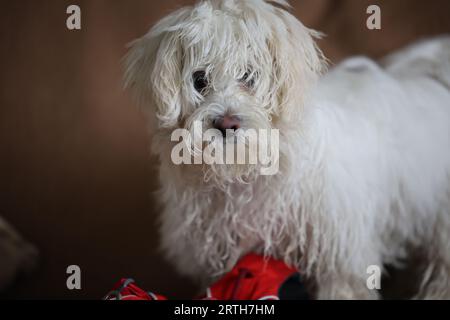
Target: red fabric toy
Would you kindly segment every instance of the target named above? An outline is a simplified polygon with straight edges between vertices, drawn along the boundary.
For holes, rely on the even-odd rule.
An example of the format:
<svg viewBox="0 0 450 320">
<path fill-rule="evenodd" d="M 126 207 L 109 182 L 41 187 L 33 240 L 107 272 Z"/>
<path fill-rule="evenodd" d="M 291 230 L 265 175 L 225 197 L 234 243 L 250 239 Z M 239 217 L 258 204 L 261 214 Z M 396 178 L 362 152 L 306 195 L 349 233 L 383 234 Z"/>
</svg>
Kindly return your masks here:
<svg viewBox="0 0 450 320">
<path fill-rule="evenodd" d="M 104 300 L 167 300 L 167 298 L 163 296 L 155 294 L 151 292 L 147 292 L 141 289 L 135 285 L 133 279 L 121 279 L 115 286 L 112 291 L 109 292 L 104 298 Z"/>
<path fill-rule="evenodd" d="M 303 300 L 308 299 L 308 295 L 301 281 L 300 275 L 296 269 L 288 266 L 282 261 L 271 258 L 264 258 L 263 256 L 255 254 L 249 254 L 240 259 L 234 268 L 217 282 L 207 289 L 205 295 L 199 298 L 206 300 L 261 300 L 298 299 Z M 115 287 L 105 298 L 107 300 L 168 300 L 164 297 L 150 292 L 147 292 L 137 287 L 132 279 L 122 279 Z"/>
</svg>

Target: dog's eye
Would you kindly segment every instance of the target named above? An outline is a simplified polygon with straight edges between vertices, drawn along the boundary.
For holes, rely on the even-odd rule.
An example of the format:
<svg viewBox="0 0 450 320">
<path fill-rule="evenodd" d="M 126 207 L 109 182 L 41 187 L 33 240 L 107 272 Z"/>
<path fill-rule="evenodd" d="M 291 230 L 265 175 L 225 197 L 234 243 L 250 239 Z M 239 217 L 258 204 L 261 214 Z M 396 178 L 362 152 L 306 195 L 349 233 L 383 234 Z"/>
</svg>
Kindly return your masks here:
<svg viewBox="0 0 450 320">
<path fill-rule="evenodd" d="M 240 82 L 244 84 L 247 88 L 253 88 L 255 83 L 255 78 L 254 73 L 253 75 L 251 71 L 247 71 L 242 77 L 240 80 Z"/>
<path fill-rule="evenodd" d="M 196 71 L 193 75 L 193 81 L 195 90 L 201 94 L 203 94 L 204 91 L 208 85 L 208 82 L 205 71 Z"/>
</svg>

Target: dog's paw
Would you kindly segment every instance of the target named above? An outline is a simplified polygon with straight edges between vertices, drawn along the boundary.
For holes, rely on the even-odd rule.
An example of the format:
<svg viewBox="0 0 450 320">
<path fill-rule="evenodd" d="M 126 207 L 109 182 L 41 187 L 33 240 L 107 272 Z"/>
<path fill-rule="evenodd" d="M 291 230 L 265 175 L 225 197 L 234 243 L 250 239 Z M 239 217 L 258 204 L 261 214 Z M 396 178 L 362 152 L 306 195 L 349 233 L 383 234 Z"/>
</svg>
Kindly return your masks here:
<svg viewBox="0 0 450 320">
<path fill-rule="evenodd" d="M 21 237 L 14 228 L 7 223 L 7 222 L 0 218 L 0 292 L 12 284 L 18 275 L 23 274 L 28 274 L 36 267 L 38 259 L 38 252 L 36 248 Z"/>
</svg>

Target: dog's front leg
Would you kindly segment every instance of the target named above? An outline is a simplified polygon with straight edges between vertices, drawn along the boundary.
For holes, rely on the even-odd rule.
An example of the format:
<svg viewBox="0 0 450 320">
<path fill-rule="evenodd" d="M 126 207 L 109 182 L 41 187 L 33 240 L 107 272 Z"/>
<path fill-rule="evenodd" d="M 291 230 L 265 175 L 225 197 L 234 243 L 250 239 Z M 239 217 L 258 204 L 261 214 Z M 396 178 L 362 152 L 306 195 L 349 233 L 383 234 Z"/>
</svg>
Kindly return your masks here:
<svg viewBox="0 0 450 320">
<path fill-rule="evenodd" d="M 377 290 L 370 290 L 367 286 L 366 281 L 367 279 L 350 274 L 336 274 L 326 279 L 321 279 L 318 284 L 317 299 L 322 300 L 369 300 L 378 299 L 379 295 Z"/>
</svg>

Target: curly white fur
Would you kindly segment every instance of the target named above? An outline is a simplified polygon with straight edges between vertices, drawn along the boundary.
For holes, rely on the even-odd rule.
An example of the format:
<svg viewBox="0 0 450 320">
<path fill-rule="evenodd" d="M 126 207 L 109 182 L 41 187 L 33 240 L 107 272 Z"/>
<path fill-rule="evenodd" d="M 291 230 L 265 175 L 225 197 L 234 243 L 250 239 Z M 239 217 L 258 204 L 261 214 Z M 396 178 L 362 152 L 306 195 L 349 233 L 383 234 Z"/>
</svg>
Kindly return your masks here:
<svg viewBox="0 0 450 320">
<path fill-rule="evenodd" d="M 381 65 L 362 57 L 351 58 L 336 67 L 317 82 L 325 68 L 325 60 L 313 39 L 321 35 L 305 27 L 288 12 L 288 3 L 283 0 L 211 0 L 180 9 L 159 22 L 144 37 L 133 42 L 126 60 L 126 85 L 133 88 L 139 102 L 149 113 L 153 137 L 153 151 L 159 156 L 161 188 L 159 198 L 165 206 L 160 218 L 163 250 L 182 272 L 207 282 L 224 273 L 246 252 L 257 251 L 280 258 L 296 266 L 317 284 L 319 298 L 361 298 L 377 296 L 366 288 L 366 267 L 399 262 L 406 255 L 406 245 L 428 244 L 432 261 L 420 295 L 426 297 L 450 297 L 450 140 L 450 39 L 445 37 L 418 44 L 386 58 Z M 170 156 L 173 145 L 169 134 L 176 128 L 191 129 L 192 122 L 199 119 L 208 128 L 215 117 L 227 113 L 240 116 L 244 128 L 277 128 L 280 132 L 280 170 L 276 176 L 261 176 L 250 166 L 173 165 Z M 209 83 L 202 95 L 194 89 L 192 77 L 197 70 L 205 70 Z M 250 89 L 239 81 L 247 71 L 255 83 Z"/>
</svg>

